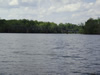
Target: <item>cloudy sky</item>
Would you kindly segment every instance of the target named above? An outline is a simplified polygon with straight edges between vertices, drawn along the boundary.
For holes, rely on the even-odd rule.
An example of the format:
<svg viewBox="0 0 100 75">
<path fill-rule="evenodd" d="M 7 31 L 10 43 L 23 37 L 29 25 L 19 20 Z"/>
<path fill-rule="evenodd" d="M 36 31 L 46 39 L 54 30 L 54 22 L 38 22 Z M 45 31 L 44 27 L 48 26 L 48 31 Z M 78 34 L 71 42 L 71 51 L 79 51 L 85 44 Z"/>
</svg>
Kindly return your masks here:
<svg viewBox="0 0 100 75">
<path fill-rule="evenodd" d="M 100 17 L 100 0 L 0 0 L 0 17 L 4 19 L 29 19 L 43 21 L 48 21 L 58 23 L 73 23 L 78 24 L 85 21 L 91 17 L 93 18 L 97 18 Z"/>
</svg>

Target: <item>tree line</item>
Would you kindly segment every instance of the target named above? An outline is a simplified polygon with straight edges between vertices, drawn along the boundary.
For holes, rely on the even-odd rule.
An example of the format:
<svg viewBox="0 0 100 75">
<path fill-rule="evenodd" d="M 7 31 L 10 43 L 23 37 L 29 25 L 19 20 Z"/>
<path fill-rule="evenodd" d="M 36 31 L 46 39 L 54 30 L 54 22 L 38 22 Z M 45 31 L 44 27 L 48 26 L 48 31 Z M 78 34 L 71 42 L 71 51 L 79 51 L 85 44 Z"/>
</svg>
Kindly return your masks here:
<svg viewBox="0 0 100 75">
<path fill-rule="evenodd" d="M 87 20 L 84 24 L 82 23 L 79 25 L 74 24 L 70 23 L 63 23 L 57 24 L 53 22 L 46 22 L 34 20 L 22 19 L 18 20 L 14 19 L 10 20 L 0 19 L 0 33 L 75 33 L 90 34 L 100 34 L 100 18 L 96 19 L 91 18 Z"/>
<path fill-rule="evenodd" d="M 100 34 L 100 18 L 96 19 L 91 18 L 86 21 L 84 26 L 83 27 L 83 33 L 88 34 Z"/>
<path fill-rule="evenodd" d="M 0 32 L 3 33 L 78 33 L 79 31 L 79 27 L 81 27 L 74 24 L 68 23 L 62 24 L 64 23 L 57 24 L 53 22 L 46 22 L 34 20 L 22 19 L 18 20 L 14 19 L 10 20 L 0 19 Z"/>
</svg>

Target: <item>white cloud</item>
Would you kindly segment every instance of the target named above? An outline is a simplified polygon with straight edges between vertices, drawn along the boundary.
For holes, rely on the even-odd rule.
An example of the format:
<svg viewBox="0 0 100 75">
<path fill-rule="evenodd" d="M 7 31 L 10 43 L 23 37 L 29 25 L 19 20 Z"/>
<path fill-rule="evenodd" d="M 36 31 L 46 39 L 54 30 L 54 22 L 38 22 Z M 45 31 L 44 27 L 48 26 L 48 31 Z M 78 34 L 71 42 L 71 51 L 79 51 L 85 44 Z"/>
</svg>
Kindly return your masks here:
<svg viewBox="0 0 100 75">
<path fill-rule="evenodd" d="M 96 5 L 100 5 L 100 0 L 96 0 Z"/>
<path fill-rule="evenodd" d="M 18 3 L 19 5 L 18 0 L 13 0 L 8 4 L 12 6 L 14 5 L 18 5 Z"/>
<path fill-rule="evenodd" d="M 81 3 L 77 3 L 75 4 L 71 4 L 65 5 L 57 9 L 57 12 L 65 12 L 69 11 L 70 12 L 77 11 L 80 7 Z"/>
<path fill-rule="evenodd" d="M 7 0 L 3 1 L 5 0 L 0 0 L 0 14 L 2 14 L 1 17 L 6 18 L 12 19 L 13 18 L 18 19 L 22 18 L 33 19 L 47 21 L 53 21 L 57 23 L 61 22 L 65 23 L 63 22 L 67 22 L 78 23 L 84 21 L 91 17 L 100 17 L 100 9 L 99 11 L 100 4 L 100 0 L 93 1 L 89 0 L 85 1 L 87 0 L 76 0 L 78 1 L 74 0 Z"/>
<path fill-rule="evenodd" d="M 21 0 L 21 2 L 23 2 L 30 3 L 40 1 L 38 0 Z"/>
</svg>

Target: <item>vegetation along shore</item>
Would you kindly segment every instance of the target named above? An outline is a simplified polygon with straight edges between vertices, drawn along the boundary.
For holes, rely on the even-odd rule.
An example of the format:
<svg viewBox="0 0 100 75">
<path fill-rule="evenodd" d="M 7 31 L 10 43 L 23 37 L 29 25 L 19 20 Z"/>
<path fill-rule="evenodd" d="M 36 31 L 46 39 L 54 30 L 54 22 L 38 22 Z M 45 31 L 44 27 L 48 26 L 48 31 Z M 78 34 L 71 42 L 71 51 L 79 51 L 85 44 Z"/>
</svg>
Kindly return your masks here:
<svg viewBox="0 0 100 75">
<path fill-rule="evenodd" d="M 10 20 L 0 19 L 0 33 L 75 33 L 90 34 L 100 34 L 100 18 L 96 19 L 91 18 L 87 20 L 84 24 L 82 23 L 79 25 L 70 23 L 66 23 L 62 24 L 64 23 L 57 24 L 53 22 L 46 22 L 34 20 L 22 19 L 19 20 L 13 19 Z"/>
</svg>

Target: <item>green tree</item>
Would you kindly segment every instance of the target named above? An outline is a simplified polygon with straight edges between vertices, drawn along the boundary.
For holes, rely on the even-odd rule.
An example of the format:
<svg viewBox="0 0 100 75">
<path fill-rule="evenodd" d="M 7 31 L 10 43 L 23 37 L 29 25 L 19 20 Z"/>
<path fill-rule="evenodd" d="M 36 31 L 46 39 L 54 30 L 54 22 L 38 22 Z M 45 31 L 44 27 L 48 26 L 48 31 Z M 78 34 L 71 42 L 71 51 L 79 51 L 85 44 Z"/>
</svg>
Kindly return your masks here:
<svg viewBox="0 0 100 75">
<path fill-rule="evenodd" d="M 87 34 L 100 34 L 100 23 L 99 19 L 95 19 L 91 18 L 90 19 L 86 21 L 84 29 L 84 33 Z"/>
</svg>

